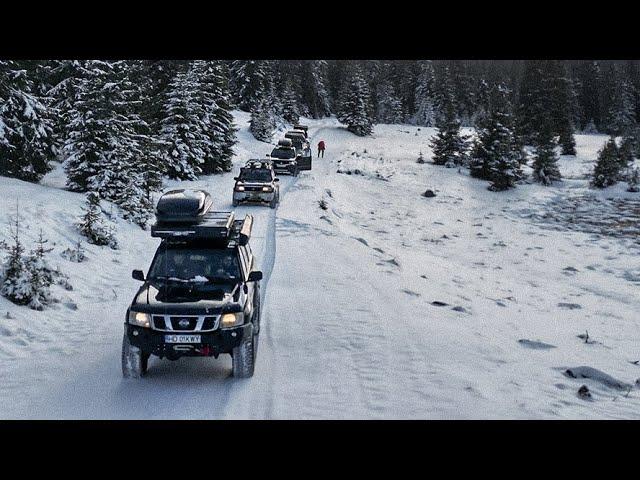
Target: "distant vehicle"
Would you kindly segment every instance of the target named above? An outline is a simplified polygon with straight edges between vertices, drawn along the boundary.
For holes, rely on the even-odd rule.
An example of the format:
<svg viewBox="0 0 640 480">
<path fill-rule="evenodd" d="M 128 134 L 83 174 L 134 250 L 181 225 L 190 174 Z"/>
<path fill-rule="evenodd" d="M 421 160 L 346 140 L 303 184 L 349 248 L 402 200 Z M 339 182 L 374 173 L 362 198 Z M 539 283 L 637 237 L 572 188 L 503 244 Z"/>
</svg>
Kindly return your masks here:
<svg viewBox="0 0 640 480">
<path fill-rule="evenodd" d="M 299 172 L 298 161 L 298 154 L 295 148 L 292 144 L 291 140 L 287 139 L 279 141 L 278 145 L 272 151 L 270 155 L 273 162 L 273 169 L 278 174 L 284 173 L 297 176 Z"/>
<path fill-rule="evenodd" d="M 285 138 L 291 140 L 292 144 L 296 149 L 299 156 L 298 161 L 298 166 L 299 170 L 312 170 L 312 154 L 310 145 L 306 138 L 304 132 L 292 130 L 294 131 L 289 131 L 285 134 Z"/>
<path fill-rule="evenodd" d="M 295 124 L 293 128 L 295 129 L 293 130 L 300 130 L 304 132 L 306 138 L 308 139 L 308 127 L 307 125 L 299 124 Z"/>
<path fill-rule="evenodd" d="M 248 215 L 243 219 L 236 219 L 233 212 L 215 212 L 204 210 L 208 193 L 203 191 L 174 190 L 162 196 L 158 202 L 156 223 L 151 227 L 151 236 L 162 239 L 146 276 L 141 270 L 134 270 L 131 277 L 143 282 L 126 313 L 122 349 L 122 371 L 125 378 L 139 378 L 147 372 L 148 362 L 151 355 L 174 360 L 186 356 L 195 357 L 212 356 L 216 358 L 221 354 L 231 354 L 233 375 L 237 377 L 251 377 L 254 372 L 260 327 L 260 282 L 263 276 L 261 271 L 256 270 L 256 261 L 249 244 L 254 217 Z"/>
<path fill-rule="evenodd" d="M 244 167 L 240 168 L 240 174 L 234 178 L 236 182 L 234 186 L 232 203 L 234 207 L 243 202 L 268 204 L 271 208 L 275 208 L 279 202 L 279 180 L 274 172 L 273 165 L 271 160 L 249 160 Z"/>
</svg>

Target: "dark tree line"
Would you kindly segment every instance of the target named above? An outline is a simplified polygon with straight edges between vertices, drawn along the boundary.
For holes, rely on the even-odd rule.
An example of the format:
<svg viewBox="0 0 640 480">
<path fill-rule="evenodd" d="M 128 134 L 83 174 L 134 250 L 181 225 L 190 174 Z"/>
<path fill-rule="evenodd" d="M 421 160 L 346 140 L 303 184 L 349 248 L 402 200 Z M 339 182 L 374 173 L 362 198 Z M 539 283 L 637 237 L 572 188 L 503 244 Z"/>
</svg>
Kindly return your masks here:
<svg viewBox="0 0 640 480">
<path fill-rule="evenodd" d="M 163 176 L 184 179 L 230 170 L 236 133 L 230 110 L 237 108 L 251 113 L 251 130 L 258 139 L 268 141 L 279 124 L 297 122 L 300 116 L 319 118 L 334 114 L 356 135 L 370 135 L 375 123 L 407 123 L 439 127 L 439 134 L 451 139 L 440 143 L 445 163 L 462 164 L 464 155 L 446 153 L 459 139 L 455 133 L 460 126 L 486 130 L 488 118 L 497 121 L 496 102 L 503 105 L 510 125 L 500 125 L 513 133 L 516 147 L 532 146 L 537 154 L 536 177 L 545 184 L 557 177 L 553 162 L 556 145 L 567 155 L 575 154 L 574 131 L 598 132 L 624 137 L 633 155 L 637 155 L 640 106 L 640 61 L 569 61 L 547 60 L 523 61 L 435 61 L 259 60 L 213 61 L 132 60 L 122 61 L 73 60 L 30 61 L 0 61 L 0 174 L 37 182 L 51 167 L 51 160 L 63 161 L 69 178 L 69 189 L 96 192 L 102 198 L 118 203 L 130 219 L 143 225 L 151 193 L 161 186 Z"/>
</svg>

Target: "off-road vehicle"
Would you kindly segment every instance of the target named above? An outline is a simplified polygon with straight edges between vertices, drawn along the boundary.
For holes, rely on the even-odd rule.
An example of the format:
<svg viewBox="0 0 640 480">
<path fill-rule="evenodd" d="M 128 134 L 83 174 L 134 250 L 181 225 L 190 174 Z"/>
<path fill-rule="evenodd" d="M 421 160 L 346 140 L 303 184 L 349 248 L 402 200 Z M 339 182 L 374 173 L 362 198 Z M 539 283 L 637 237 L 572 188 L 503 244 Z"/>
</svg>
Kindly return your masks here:
<svg viewBox="0 0 640 480">
<path fill-rule="evenodd" d="M 299 123 L 294 125 L 294 130 L 299 130 L 303 132 L 304 132 L 305 138 L 309 139 L 308 138 L 308 127 L 307 125 L 299 124 Z"/>
<path fill-rule="evenodd" d="M 243 219 L 236 219 L 234 213 L 211 211 L 207 199 L 209 195 L 203 191 L 174 190 L 160 197 L 156 211 L 157 221 L 151 228 L 151 236 L 162 239 L 146 276 L 141 270 L 133 270 L 133 278 L 143 282 L 126 313 L 122 351 L 122 370 L 124 377 L 139 378 L 147 372 L 150 355 L 173 360 L 186 356 L 215 357 L 228 353 L 232 355 L 233 375 L 237 377 L 249 377 L 253 375 L 260 328 L 260 282 L 263 273 L 256 269 L 256 262 L 249 244 L 253 220 L 249 214 Z"/>
<path fill-rule="evenodd" d="M 234 207 L 243 202 L 268 204 L 271 208 L 275 208 L 279 202 L 279 179 L 276 177 L 271 160 L 249 160 L 244 167 L 240 168 L 240 174 L 233 178 L 236 182 L 234 186 L 232 203 Z"/>
<path fill-rule="evenodd" d="M 285 134 L 285 138 L 291 140 L 293 146 L 298 154 L 298 170 L 312 170 L 312 154 L 309 142 L 307 140 L 305 133 L 302 131 L 291 130 Z"/>
<path fill-rule="evenodd" d="M 299 172 L 298 163 L 298 158 L 299 156 L 290 139 L 283 139 L 279 141 L 277 146 L 271 151 L 270 158 L 272 159 L 274 171 L 278 174 L 284 173 L 297 176 Z"/>
</svg>

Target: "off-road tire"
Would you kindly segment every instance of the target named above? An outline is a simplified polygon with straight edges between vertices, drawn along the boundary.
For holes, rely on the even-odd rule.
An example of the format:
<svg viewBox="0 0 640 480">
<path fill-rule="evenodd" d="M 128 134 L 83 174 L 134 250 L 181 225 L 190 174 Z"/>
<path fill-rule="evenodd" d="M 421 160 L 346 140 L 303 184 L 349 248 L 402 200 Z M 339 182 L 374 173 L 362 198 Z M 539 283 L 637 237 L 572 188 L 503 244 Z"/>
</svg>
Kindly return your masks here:
<svg viewBox="0 0 640 480">
<path fill-rule="evenodd" d="M 239 204 L 239 202 L 237 200 L 233 199 L 232 201 L 232 205 L 233 207 L 237 207 Z"/>
<path fill-rule="evenodd" d="M 255 364 L 255 354 L 254 343 L 255 337 L 253 334 L 252 337 L 243 341 L 239 346 L 232 349 L 232 372 L 234 377 L 239 378 L 248 378 L 253 376 Z"/>
<path fill-rule="evenodd" d="M 137 347 L 131 345 L 125 332 L 123 337 L 121 361 L 122 363 L 122 372 L 124 378 L 140 378 L 146 374 L 148 364 L 149 354 L 145 354 Z"/>
<path fill-rule="evenodd" d="M 278 199 L 276 195 L 274 195 L 274 198 L 269 202 L 269 206 L 271 209 L 275 209 L 276 208 L 278 203 Z"/>
</svg>

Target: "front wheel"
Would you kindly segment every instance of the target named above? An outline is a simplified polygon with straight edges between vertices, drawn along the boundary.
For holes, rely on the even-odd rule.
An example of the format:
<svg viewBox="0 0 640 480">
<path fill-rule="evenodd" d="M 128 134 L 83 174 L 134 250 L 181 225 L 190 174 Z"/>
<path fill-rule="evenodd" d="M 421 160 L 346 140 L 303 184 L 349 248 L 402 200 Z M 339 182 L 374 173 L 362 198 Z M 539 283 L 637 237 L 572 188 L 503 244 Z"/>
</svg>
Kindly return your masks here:
<svg viewBox="0 0 640 480">
<path fill-rule="evenodd" d="M 140 350 L 140 348 L 131 345 L 125 332 L 123 339 L 121 360 L 122 362 L 122 372 L 124 378 L 139 378 L 146 374 L 148 365 L 149 354 L 146 354 Z"/>
<path fill-rule="evenodd" d="M 237 207 L 239 203 L 239 202 L 235 199 L 232 200 L 232 205 L 233 207 Z"/>
<path fill-rule="evenodd" d="M 256 351 L 254 343 L 257 339 L 255 335 L 252 335 L 250 339 L 245 340 L 238 346 L 232 349 L 232 362 L 233 376 L 237 378 L 248 378 L 253 376 L 255 364 L 255 355 Z"/>
</svg>

